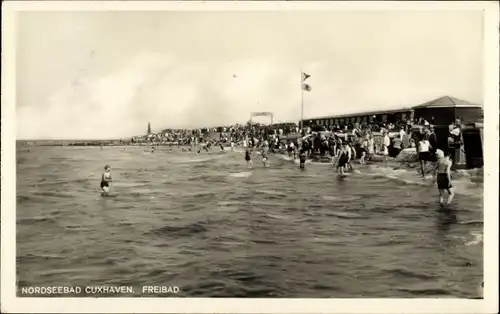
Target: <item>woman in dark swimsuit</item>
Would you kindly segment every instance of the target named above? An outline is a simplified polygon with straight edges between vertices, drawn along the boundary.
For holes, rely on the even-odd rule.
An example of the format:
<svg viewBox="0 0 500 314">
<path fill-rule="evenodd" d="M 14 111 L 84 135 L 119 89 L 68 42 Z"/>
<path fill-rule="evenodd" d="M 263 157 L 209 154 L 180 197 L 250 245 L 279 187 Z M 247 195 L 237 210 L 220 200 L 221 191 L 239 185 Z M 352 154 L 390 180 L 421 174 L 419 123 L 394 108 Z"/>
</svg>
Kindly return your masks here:
<svg viewBox="0 0 500 314">
<path fill-rule="evenodd" d="M 251 159 L 251 155 L 249 149 L 246 149 L 245 154 L 245 159 L 247 163 L 247 168 L 250 168 L 252 163 Z"/>
<path fill-rule="evenodd" d="M 347 149 L 349 149 L 347 146 L 347 144 L 343 144 L 345 145 L 341 146 L 338 152 L 338 157 L 337 170 L 341 172 L 339 173 L 342 175 L 344 175 L 344 170 L 349 159 L 348 156 Z"/>
</svg>

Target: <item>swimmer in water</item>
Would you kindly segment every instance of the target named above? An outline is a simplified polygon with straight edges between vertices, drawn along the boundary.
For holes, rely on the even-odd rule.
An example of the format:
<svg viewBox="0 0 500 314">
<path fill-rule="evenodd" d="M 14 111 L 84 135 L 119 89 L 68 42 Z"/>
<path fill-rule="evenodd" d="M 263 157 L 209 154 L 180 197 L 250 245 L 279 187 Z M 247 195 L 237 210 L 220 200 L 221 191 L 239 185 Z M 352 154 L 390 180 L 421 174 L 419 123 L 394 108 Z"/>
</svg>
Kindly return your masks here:
<svg viewBox="0 0 500 314">
<path fill-rule="evenodd" d="M 248 148 L 247 148 L 245 152 L 245 159 L 247 163 L 247 168 L 251 168 L 252 165 L 251 154 Z"/>
<path fill-rule="evenodd" d="M 299 157 L 300 163 L 300 167 L 301 169 L 305 169 L 306 155 L 306 153 L 304 149 L 301 149 L 300 152 Z"/>
<path fill-rule="evenodd" d="M 261 151 L 261 154 L 264 167 L 268 167 L 267 160 L 268 160 L 268 156 L 266 152 L 265 151 Z"/>
<path fill-rule="evenodd" d="M 445 155 L 443 151 L 438 149 L 436 152 L 437 160 L 436 170 L 437 174 L 436 180 L 437 182 L 439 193 L 439 201 L 442 206 L 444 202 L 443 198 L 445 189 L 448 192 L 449 196 L 446 204 L 450 204 L 454 196 L 454 192 L 452 187 L 451 178 L 451 168 L 452 162 L 449 157 Z"/>
<path fill-rule="evenodd" d="M 104 173 L 102 175 L 100 186 L 102 190 L 102 195 L 108 195 L 110 186 L 109 185 L 110 182 L 112 182 L 111 172 L 111 168 L 109 165 L 105 165 L 104 169 Z"/>
</svg>

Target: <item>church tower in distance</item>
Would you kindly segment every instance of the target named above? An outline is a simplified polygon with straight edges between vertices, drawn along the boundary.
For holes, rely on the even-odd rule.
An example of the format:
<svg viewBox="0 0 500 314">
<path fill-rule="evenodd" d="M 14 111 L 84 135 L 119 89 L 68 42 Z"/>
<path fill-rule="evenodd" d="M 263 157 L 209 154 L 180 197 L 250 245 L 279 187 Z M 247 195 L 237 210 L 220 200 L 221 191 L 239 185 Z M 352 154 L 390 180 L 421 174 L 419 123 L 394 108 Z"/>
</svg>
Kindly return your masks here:
<svg viewBox="0 0 500 314">
<path fill-rule="evenodd" d="M 151 134 L 151 126 L 150 122 L 148 122 L 147 133 L 147 135 Z"/>
</svg>

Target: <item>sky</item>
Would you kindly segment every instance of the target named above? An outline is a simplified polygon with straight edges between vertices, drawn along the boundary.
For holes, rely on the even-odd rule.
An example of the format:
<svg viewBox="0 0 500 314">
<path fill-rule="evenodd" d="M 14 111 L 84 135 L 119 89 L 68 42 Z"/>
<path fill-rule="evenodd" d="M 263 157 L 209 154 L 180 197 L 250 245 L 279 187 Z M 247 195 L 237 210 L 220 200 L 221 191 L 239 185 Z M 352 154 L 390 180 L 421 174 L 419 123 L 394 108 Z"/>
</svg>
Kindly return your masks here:
<svg viewBox="0 0 500 314">
<path fill-rule="evenodd" d="M 393 108 L 415 105 L 446 95 L 481 104 L 483 100 L 483 21 L 481 13 L 453 11 L 348 12 L 332 11 L 240 11 L 86 12 L 19 12 L 17 28 L 16 85 L 17 139 L 93 139 L 124 138 L 145 134 L 149 121 L 154 132 L 167 128 L 198 128 L 248 122 L 250 112 L 266 111 L 275 113 L 274 121 L 298 122 L 301 116 L 301 71 L 308 73 L 312 90 L 304 93 L 304 118 Z M 269 120 L 263 117 L 254 120 L 265 123 Z"/>
</svg>

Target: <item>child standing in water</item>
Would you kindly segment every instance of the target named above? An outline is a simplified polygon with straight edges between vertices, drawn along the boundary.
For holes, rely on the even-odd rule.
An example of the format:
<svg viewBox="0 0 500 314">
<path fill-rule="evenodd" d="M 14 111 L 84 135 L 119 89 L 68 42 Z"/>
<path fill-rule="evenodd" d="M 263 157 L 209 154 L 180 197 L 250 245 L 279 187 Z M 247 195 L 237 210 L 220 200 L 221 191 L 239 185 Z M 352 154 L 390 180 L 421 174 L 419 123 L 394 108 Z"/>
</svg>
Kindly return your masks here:
<svg viewBox="0 0 500 314">
<path fill-rule="evenodd" d="M 444 155 L 443 151 L 438 149 L 436 152 L 437 160 L 436 171 L 437 169 L 437 182 L 439 193 L 439 201 L 442 206 L 444 201 L 443 198 L 445 189 L 449 195 L 448 199 L 447 204 L 450 204 L 454 196 L 454 192 L 452 188 L 451 179 L 451 168 L 452 162 L 449 157 Z"/>
<path fill-rule="evenodd" d="M 112 182 L 111 172 L 111 168 L 109 165 L 105 165 L 104 169 L 104 173 L 102 175 L 100 186 L 102 190 L 102 195 L 108 195 L 110 186 L 109 185 L 110 182 Z"/>
<path fill-rule="evenodd" d="M 361 148 L 361 154 L 360 163 L 361 165 L 365 165 L 366 163 L 365 159 L 367 151 L 368 151 L 369 144 L 368 141 L 368 136 L 366 136 L 362 143 Z"/>
<path fill-rule="evenodd" d="M 263 149 L 261 152 L 261 154 L 264 167 L 268 167 L 268 166 L 267 159 L 268 161 L 268 156 L 267 151 L 266 153 Z"/>
<path fill-rule="evenodd" d="M 306 157 L 306 153 L 304 148 L 300 149 L 299 159 L 300 161 L 300 168 L 303 169 L 305 168 Z"/>
</svg>

